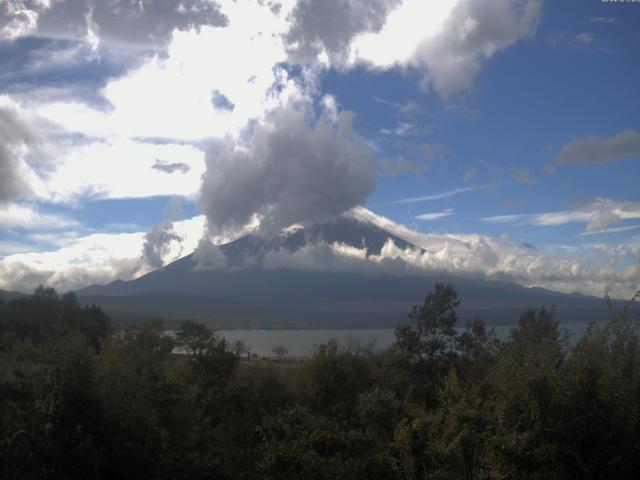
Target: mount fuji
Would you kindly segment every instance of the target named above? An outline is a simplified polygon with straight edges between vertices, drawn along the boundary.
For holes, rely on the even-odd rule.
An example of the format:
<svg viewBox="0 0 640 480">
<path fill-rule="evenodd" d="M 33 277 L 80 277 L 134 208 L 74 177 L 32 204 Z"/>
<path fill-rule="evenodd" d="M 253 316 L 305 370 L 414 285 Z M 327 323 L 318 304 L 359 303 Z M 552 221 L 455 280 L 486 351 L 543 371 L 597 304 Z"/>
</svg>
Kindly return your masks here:
<svg viewBox="0 0 640 480">
<path fill-rule="evenodd" d="M 106 285 L 92 285 L 77 292 L 81 300 L 101 305 L 117 323 L 159 318 L 175 320 L 195 318 L 219 328 L 388 328 L 406 320 L 412 305 L 420 303 L 437 282 L 451 283 L 457 290 L 461 301 L 459 316 L 463 322 L 478 317 L 490 324 L 513 324 L 526 308 L 555 307 L 559 321 L 567 323 L 605 320 L 611 313 L 603 299 L 586 295 L 561 293 L 539 288 L 527 288 L 516 283 L 458 276 L 442 271 L 421 271 L 407 267 L 402 261 L 383 257 L 389 245 L 423 254 L 423 249 L 372 222 L 345 216 L 330 221 L 305 227 L 291 228 L 271 238 L 254 232 L 218 247 L 211 246 L 204 255 L 198 251 L 131 281 L 115 281 Z M 622 301 L 614 301 L 614 307 L 621 307 Z"/>
</svg>

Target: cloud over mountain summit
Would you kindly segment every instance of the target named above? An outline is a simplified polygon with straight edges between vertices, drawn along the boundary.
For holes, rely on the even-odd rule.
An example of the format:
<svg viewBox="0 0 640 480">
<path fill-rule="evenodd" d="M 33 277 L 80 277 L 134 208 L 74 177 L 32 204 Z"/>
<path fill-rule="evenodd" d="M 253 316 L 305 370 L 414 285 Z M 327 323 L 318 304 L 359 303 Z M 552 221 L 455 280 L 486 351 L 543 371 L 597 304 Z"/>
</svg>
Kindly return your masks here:
<svg viewBox="0 0 640 480">
<path fill-rule="evenodd" d="M 213 232 L 220 228 L 241 226 L 249 222 L 254 215 L 259 216 L 261 228 L 276 232 L 295 223 L 312 223 L 334 217 L 355 206 L 362 204 L 376 185 L 373 169 L 374 153 L 368 144 L 353 130 L 351 113 L 324 112 L 317 118 L 303 105 L 290 104 L 267 115 L 266 120 L 255 125 L 248 140 L 236 142 L 229 138 L 211 145 L 206 158 L 207 170 L 203 177 L 200 203 Z"/>
</svg>

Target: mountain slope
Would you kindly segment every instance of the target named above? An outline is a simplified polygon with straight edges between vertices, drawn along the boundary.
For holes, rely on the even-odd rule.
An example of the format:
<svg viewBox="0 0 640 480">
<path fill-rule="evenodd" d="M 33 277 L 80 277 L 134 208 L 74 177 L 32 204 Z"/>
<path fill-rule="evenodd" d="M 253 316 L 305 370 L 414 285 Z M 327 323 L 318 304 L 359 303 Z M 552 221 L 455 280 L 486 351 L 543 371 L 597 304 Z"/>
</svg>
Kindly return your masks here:
<svg viewBox="0 0 640 480">
<path fill-rule="evenodd" d="M 3 302 L 8 302 L 14 299 L 23 298 L 28 296 L 29 295 L 19 292 L 0 290 L 0 300 L 5 301 Z"/>
<path fill-rule="evenodd" d="M 117 281 L 104 286 L 91 286 L 78 292 L 82 300 L 99 304 L 108 310 L 173 318 L 199 318 L 227 328 L 239 327 L 354 328 L 392 326 L 405 319 L 412 305 L 420 302 L 437 281 L 452 283 L 458 291 L 461 299 L 460 316 L 464 321 L 479 316 L 489 323 L 502 324 L 514 322 L 526 307 L 556 306 L 561 322 L 586 322 L 607 317 L 610 313 L 602 299 L 582 295 L 558 293 L 539 288 L 526 288 L 512 283 L 463 278 L 437 272 L 422 274 L 363 273 L 339 271 L 310 271 L 285 268 L 264 269 L 261 262 L 271 253 L 280 251 L 295 252 L 321 241 L 330 244 L 336 242 L 356 248 L 366 248 L 368 255 L 378 255 L 389 238 L 400 248 L 414 247 L 407 242 L 371 224 L 345 218 L 295 231 L 268 240 L 253 233 L 221 247 L 230 267 L 224 270 L 198 270 L 193 253 L 160 269 L 132 281 Z"/>
</svg>

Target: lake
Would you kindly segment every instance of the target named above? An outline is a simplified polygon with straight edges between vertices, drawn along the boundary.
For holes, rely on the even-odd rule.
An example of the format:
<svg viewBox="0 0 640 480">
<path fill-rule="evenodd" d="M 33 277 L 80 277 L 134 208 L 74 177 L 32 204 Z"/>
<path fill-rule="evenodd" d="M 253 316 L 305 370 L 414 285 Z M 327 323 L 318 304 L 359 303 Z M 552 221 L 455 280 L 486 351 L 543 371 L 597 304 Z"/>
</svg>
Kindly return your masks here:
<svg viewBox="0 0 640 480">
<path fill-rule="evenodd" d="M 251 353 L 263 357 L 274 357 L 273 347 L 285 347 L 288 356 L 297 357 L 307 356 L 312 352 L 315 345 L 323 344 L 333 339 L 344 345 L 352 344 L 372 347 L 377 350 L 389 347 L 395 339 L 395 329 L 347 329 L 343 330 L 221 330 L 216 332 L 232 344 L 239 340 L 243 341 Z M 571 342 L 575 343 L 586 331 L 589 323 L 577 323 L 573 324 L 560 324 L 560 330 L 569 334 Z M 506 339 L 514 326 L 494 326 L 498 338 Z M 457 329 L 461 332 L 465 329 Z"/>
</svg>

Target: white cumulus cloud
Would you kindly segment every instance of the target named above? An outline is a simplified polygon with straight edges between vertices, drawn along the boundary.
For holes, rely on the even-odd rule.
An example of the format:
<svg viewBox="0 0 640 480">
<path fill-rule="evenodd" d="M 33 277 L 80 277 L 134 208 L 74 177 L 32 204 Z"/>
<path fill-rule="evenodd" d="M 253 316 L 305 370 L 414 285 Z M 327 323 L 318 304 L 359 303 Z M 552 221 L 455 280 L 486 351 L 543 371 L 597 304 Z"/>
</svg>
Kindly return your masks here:
<svg viewBox="0 0 640 480">
<path fill-rule="evenodd" d="M 513 45 L 520 40 L 532 37 L 536 30 L 541 16 L 542 0 L 439 0 L 435 1 L 405 0 L 401 5 L 390 13 L 384 26 L 380 31 L 365 33 L 354 39 L 351 49 L 351 61 L 355 63 L 364 62 L 376 68 L 413 67 L 423 72 L 422 85 L 425 90 L 433 89 L 445 98 L 456 92 L 468 89 L 484 63 L 497 53 Z"/>
<path fill-rule="evenodd" d="M 68 241 L 66 245 L 58 249 L 44 252 L 18 253 L 0 259 L 0 289 L 30 292 L 39 284 L 49 285 L 61 291 L 77 289 L 96 283 L 103 284 L 119 279 L 129 280 L 192 252 L 202 237 L 206 224 L 203 216 L 197 216 L 190 219 L 171 223 L 170 228 L 172 235 L 170 239 L 163 238 L 157 239 L 153 232 L 117 233 L 119 234 L 96 233 L 79 237 Z M 149 253 L 145 247 L 151 241 L 156 248 L 151 247 L 151 257 L 155 262 L 154 266 L 149 265 Z"/>
<path fill-rule="evenodd" d="M 585 223 L 585 232 L 590 232 L 603 230 L 614 224 L 623 220 L 640 218 L 640 202 L 622 202 L 604 198 L 596 198 L 573 210 L 558 211 L 533 214 L 515 214 L 492 216 L 480 218 L 483 222 L 545 227 L 562 225 L 570 223 Z"/>
</svg>

